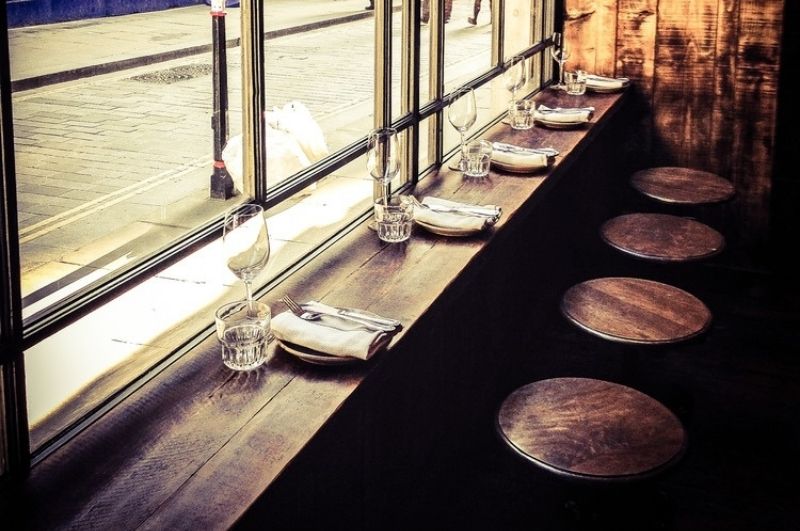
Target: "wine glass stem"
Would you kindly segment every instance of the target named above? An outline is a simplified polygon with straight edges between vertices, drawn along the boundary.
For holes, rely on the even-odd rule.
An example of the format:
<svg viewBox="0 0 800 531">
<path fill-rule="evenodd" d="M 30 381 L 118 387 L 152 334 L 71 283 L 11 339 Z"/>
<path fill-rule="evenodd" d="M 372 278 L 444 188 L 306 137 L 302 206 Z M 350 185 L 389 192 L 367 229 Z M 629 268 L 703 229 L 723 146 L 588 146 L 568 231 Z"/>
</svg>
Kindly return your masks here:
<svg viewBox="0 0 800 531">
<path fill-rule="evenodd" d="M 253 301 L 253 297 L 252 290 L 251 281 L 245 279 L 244 283 L 246 291 L 246 299 L 251 302 Z"/>
<path fill-rule="evenodd" d="M 389 201 L 391 183 L 383 183 L 383 203 L 385 206 L 388 205 Z"/>
<path fill-rule="evenodd" d="M 564 84 L 564 67 L 565 61 L 561 60 L 559 62 L 559 86 L 563 86 Z"/>
<path fill-rule="evenodd" d="M 465 169 L 466 162 L 464 154 L 465 148 L 465 130 L 461 129 L 459 131 L 461 140 L 461 144 L 459 168 L 463 170 Z"/>
</svg>

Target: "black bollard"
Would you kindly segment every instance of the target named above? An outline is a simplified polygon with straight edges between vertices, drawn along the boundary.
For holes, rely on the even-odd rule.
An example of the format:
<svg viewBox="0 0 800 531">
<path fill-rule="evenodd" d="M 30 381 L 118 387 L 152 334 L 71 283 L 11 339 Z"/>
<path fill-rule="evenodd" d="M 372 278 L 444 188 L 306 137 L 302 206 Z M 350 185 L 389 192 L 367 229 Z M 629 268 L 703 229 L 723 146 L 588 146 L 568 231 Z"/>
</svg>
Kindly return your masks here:
<svg viewBox="0 0 800 531">
<path fill-rule="evenodd" d="M 226 200 L 233 196 L 234 192 L 233 180 L 229 174 L 222 159 L 222 151 L 228 137 L 228 125 L 227 114 L 228 108 L 225 21 L 225 0 L 213 0 L 211 4 L 212 36 L 212 45 L 213 65 L 212 69 L 213 99 L 212 129 L 213 133 L 213 172 L 210 178 L 210 198 Z"/>
</svg>

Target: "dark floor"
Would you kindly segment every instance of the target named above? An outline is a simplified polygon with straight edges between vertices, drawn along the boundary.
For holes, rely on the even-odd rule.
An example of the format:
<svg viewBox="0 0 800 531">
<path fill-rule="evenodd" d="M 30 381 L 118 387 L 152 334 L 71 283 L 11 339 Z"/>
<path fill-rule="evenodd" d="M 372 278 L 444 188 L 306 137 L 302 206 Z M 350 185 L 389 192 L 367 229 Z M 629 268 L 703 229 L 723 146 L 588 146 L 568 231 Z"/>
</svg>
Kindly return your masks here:
<svg viewBox="0 0 800 531">
<path fill-rule="evenodd" d="M 699 275 L 684 277 L 688 290 L 704 301 L 714 314 L 713 326 L 702 338 L 688 343 L 655 349 L 622 347 L 591 336 L 569 324 L 554 309 L 547 333 L 528 338 L 533 352 L 529 366 L 516 367 L 501 396 L 530 381 L 557 376 L 588 376 L 624 383 L 658 398 L 680 417 L 689 433 L 689 449 L 677 466 L 652 482 L 623 492 L 589 489 L 569 484 L 527 464 L 505 450 L 498 439 L 486 440 L 467 466 L 452 466 L 437 489 L 445 498 L 419 512 L 450 529 L 592 529 L 757 530 L 784 531 L 800 529 L 800 460 L 800 312 L 796 287 L 768 274 L 743 272 L 705 264 L 694 269 Z M 594 510 L 593 500 L 599 497 L 601 510 Z M 653 269 L 642 269 L 652 278 Z"/>
</svg>

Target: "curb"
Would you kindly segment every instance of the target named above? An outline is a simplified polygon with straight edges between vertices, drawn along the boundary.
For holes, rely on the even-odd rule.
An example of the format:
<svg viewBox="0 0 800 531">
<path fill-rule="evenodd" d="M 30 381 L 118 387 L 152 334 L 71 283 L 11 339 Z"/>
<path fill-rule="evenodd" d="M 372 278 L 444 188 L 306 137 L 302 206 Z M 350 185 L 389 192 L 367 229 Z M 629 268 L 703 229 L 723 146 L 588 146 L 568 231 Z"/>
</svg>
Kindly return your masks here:
<svg viewBox="0 0 800 531">
<path fill-rule="evenodd" d="M 165 52 L 83 67 L 11 81 L 11 87 L 12 93 L 40 88 L 54 84 L 72 81 L 94 76 L 112 73 L 134 68 L 211 52 L 212 44 L 205 44 L 182 48 Z M 322 28 L 348 23 L 373 16 L 373 10 L 281 29 L 264 32 L 264 39 L 269 40 Z M 226 41 L 226 48 L 240 47 L 241 39 L 237 37 Z M 399 11 L 401 7 L 395 7 L 393 11 Z"/>
</svg>

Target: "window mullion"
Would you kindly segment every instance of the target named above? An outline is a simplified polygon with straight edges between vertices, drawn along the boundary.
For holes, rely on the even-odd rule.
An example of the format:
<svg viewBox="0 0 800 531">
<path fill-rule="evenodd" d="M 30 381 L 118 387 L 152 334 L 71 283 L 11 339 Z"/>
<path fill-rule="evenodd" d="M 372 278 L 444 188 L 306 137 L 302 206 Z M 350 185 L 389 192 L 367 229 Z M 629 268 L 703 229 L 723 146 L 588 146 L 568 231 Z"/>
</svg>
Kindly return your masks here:
<svg viewBox="0 0 800 531">
<path fill-rule="evenodd" d="M 430 42 L 429 75 L 429 93 L 432 101 L 439 102 L 443 100 L 444 92 L 444 29 L 443 14 L 444 0 L 438 0 L 432 2 L 429 23 Z M 428 160 L 433 161 L 437 164 L 442 163 L 443 151 L 443 126 L 444 108 L 432 115 L 429 131 L 429 140 L 428 144 L 429 154 Z"/>
<path fill-rule="evenodd" d="M 22 342 L 23 332 L 19 249 L 13 127 L 8 32 L 4 10 L 0 10 L 0 60 L 0 126 L 0 170 L 2 203 L 0 207 L 0 304 L 2 311 L 0 318 L 0 477 L 23 477 L 30 466 L 30 455 Z"/>
<path fill-rule="evenodd" d="M 402 11 L 402 34 L 401 81 L 402 85 L 401 104 L 401 115 L 412 114 L 414 122 L 405 132 L 401 139 L 404 156 L 404 175 L 409 175 L 409 180 L 415 183 L 418 177 L 419 165 L 419 141 L 420 127 L 419 120 L 420 88 L 420 41 L 419 2 L 415 0 L 404 0 Z"/>
<path fill-rule="evenodd" d="M 491 10 L 492 22 L 492 48 L 491 63 L 493 67 L 503 66 L 505 62 L 504 45 L 505 23 L 505 8 L 506 4 L 505 0 L 493 0 L 493 9 Z M 537 0 L 531 0 L 532 3 Z"/>
<path fill-rule="evenodd" d="M 242 134 L 243 156 L 243 176 L 245 192 L 261 204 L 267 200 L 266 143 L 264 120 L 266 107 L 265 90 L 264 18 L 264 3 L 258 0 L 243 0 L 240 5 L 242 64 L 241 68 L 242 84 Z"/>
<path fill-rule="evenodd" d="M 374 4 L 375 17 L 374 44 L 374 115 L 373 124 L 375 128 L 388 127 L 391 123 L 391 103 L 392 99 L 391 82 L 392 55 L 391 51 L 392 25 L 392 0 L 376 0 Z M 373 189 L 373 199 L 382 196 L 382 185 L 375 181 Z"/>
</svg>

